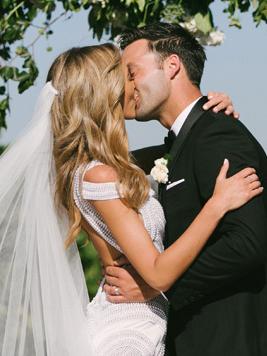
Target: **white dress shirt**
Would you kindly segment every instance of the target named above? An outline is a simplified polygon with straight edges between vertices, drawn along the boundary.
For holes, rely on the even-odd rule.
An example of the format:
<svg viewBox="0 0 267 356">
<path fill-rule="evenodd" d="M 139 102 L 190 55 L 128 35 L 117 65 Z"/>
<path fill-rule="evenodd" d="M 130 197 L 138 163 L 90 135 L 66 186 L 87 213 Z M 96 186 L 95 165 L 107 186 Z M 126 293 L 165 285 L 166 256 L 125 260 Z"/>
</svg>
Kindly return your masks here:
<svg viewBox="0 0 267 356">
<path fill-rule="evenodd" d="M 185 108 L 178 116 L 172 126 L 170 130 L 171 130 L 175 133 L 176 137 L 179 133 L 185 121 L 193 107 L 202 96 L 199 97 Z"/>
</svg>

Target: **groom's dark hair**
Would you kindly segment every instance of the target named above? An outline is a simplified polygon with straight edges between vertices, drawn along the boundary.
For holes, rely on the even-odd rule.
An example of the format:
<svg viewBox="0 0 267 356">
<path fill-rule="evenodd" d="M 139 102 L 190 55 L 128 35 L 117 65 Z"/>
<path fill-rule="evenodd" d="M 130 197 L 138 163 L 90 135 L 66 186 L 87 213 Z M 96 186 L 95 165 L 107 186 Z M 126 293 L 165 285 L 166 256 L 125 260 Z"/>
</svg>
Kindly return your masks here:
<svg viewBox="0 0 267 356">
<path fill-rule="evenodd" d="M 173 54 L 177 54 L 182 62 L 189 78 L 192 83 L 198 87 L 200 86 L 201 78 L 203 73 L 206 57 L 204 49 L 192 34 L 181 26 L 176 24 L 160 23 L 153 23 L 139 28 L 129 29 L 122 33 L 119 41 L 121 49 L 125 49 L 129 45 L 134 42 L 141 39 L 146 39 L 148 42 L 148 49 L 158 54 L 162 60 Z"/>
</svg>

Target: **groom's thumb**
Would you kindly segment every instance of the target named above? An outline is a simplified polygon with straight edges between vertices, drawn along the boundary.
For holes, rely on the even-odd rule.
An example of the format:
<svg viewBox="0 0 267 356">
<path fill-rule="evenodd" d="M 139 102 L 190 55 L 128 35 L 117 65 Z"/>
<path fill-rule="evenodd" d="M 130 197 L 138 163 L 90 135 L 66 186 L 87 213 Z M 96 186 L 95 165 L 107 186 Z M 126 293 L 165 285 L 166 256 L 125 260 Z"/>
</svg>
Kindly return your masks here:
<svg viewBox="0 0 267 356">
<path fill-rule="evenodd" d="M 225 179 L 227 178 L 227 174 L 229 167 L 229 160 L 225 158 L 222 166 L 220 170 L 219 174 L 217 178 L 219 180 Z"/>
</svg>

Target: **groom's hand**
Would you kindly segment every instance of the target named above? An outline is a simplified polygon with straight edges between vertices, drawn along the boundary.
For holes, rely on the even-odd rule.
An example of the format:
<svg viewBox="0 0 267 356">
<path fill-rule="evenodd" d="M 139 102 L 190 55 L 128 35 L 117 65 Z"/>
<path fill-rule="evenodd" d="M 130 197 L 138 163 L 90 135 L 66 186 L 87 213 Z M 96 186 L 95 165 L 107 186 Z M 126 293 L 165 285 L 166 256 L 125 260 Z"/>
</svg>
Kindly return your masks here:
<svg viewBox="0 0 267 356">
<path fill-rule="evenodd" d="M 107 295 L 107 299 L 111 302 L 115 303 L 136 302 L 144 302 L 154 298 L 160 294 L 160 293 L 149 286 L 138 274 L 131 265 L 128 264 L 123 267 L 110 266 L 105 268 L 105 275 L 106 283 L 104 286 L 104 290 Z"/>
</svg>

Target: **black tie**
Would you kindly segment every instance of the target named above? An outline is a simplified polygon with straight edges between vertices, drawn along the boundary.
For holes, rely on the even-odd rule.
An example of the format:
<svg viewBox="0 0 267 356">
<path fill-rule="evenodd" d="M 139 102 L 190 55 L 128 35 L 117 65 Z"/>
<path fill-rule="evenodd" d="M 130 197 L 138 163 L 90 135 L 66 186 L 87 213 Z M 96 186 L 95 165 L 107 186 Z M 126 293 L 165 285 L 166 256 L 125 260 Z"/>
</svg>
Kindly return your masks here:
<svg viewBox="0 0 267 356">
<path fill-rule="evenodd" d="M 169 135 L 164 138 L 165 148 L 166 146 L 166 152 L 169 152 L 170 151 L 174 141 L 175 141 L 176 137 L 175 133 L 171 130 L 169 130 L 168 134 Z"/>
</svg>

